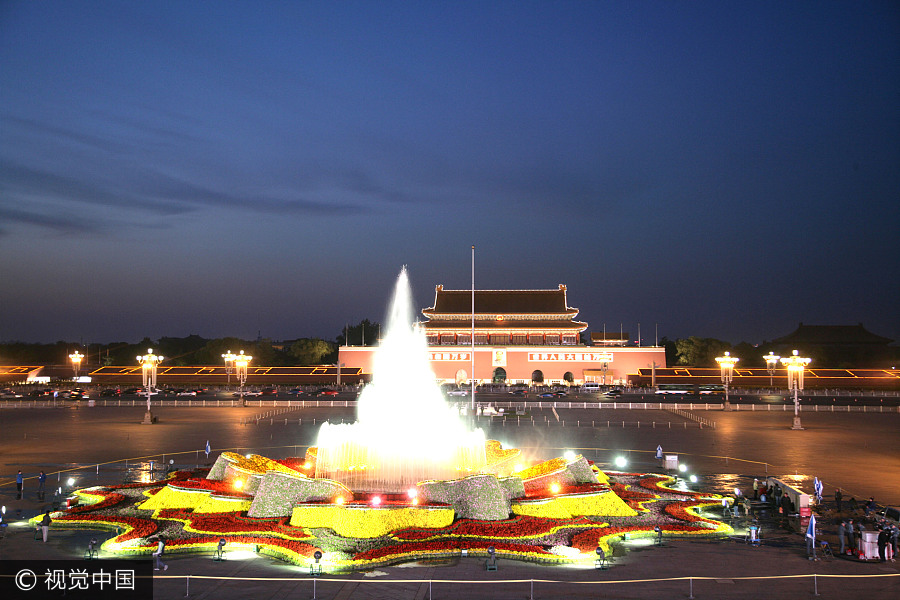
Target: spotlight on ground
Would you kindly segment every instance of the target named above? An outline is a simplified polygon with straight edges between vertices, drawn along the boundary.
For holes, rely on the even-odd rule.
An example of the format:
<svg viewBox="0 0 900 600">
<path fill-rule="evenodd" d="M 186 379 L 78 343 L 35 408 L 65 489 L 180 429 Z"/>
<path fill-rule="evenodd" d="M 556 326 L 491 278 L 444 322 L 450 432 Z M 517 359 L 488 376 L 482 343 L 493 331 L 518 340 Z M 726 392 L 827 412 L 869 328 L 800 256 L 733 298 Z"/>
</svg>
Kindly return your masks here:
<svg viewBox="0 0 900 600">
<path fill-rule="evenodd" d="M 614 463 L 617 468 L 622 469 L 627 465 L 627 460 L 624 456 L 619 456 L 615 459 Z"/>
<path fill-rule="evenodd" d="M 221 538 L 218 542 L 217 547 L 214 554 L 213 560 L 220 561 L 225 560 L 224 549 L 227 542 L 226 538 Z"/>
</svg>

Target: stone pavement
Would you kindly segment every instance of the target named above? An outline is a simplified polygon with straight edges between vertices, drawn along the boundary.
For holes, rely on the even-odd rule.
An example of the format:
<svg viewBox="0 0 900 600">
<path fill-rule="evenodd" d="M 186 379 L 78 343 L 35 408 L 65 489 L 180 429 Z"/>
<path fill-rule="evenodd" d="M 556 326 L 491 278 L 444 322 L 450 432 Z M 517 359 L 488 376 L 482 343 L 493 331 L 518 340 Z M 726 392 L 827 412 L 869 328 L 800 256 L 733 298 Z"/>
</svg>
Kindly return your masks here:
<svg viewBox="0 0 900 600">
<path fill-rule="evenodd" d="M 218 600 L 312 598 L 315 584 L 315 597 L 330 600 L 428 599 L 467 600 L 479 598 L 516 599 L 591 598 L 606 597 L 627 599 L 688 598 L 729 599 L 812 597 L 816 589 L 822 598 L 845 599 L 851 589 L 854 596 L 871 600 L 900 598 L 900 572 L 896 563 L 861 562 L 854 559 L 834 558 L 808 561 L 801 535 L 763 527 L 763 546 L 751 548 L 739 535 L 726 540 L 666 539 L 661 547 L 647 540 L 628 541 L 618 549 L 610 569 L 601 571 L 588 567 L 558 567 L 498 559 L 498 571 L 486 571 L 484 557 L 453 558 L 404 566 L 382 567 L 370 572 L 341 575 L 324 574 L 314 582 L 306 568 L 288 565 L 274 559 L 243 553 L 221 562 L 213 561 L 211 553 L 166 556 L 169 569 L 154 574 L 154 598 L 209 598 Z M 0 559 L 81 559 L 90 538 L 106 539 L 109 533 L 51 530 L 49 542 L 35 541 L 31 528 L 14 522 L 5 538 L 0 541 Z M 103 552 L 100 559 L 113 557 Z"/>
</svg>

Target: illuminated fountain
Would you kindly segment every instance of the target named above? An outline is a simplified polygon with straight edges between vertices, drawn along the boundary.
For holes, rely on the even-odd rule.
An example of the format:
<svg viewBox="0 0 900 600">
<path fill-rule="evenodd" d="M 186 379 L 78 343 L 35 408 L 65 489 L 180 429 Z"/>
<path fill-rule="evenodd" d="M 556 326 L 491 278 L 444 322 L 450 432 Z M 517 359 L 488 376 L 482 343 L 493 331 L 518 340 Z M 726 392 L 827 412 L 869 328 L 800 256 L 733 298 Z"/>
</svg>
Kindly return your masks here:
<svg viewBox="0 0 900 600">
<path fill-rule="evenodd" d="M 386 333 L 374 354 L 373 380 L 359 396 L 357 423 L 337 425 L 325 423 L 318 433 L 315 477 L 337 480 L 355 491 L 403 491 L 423 480 L 448 480 L 479 472 L 486 464 L 484 435 L 481 429 L 470 430 L 454 408 L 447 405 L 430 366 L 424 332 L 413 326 L 413 305 L 406 267 L 400 273 L 388 315 Z"/>
</svg>

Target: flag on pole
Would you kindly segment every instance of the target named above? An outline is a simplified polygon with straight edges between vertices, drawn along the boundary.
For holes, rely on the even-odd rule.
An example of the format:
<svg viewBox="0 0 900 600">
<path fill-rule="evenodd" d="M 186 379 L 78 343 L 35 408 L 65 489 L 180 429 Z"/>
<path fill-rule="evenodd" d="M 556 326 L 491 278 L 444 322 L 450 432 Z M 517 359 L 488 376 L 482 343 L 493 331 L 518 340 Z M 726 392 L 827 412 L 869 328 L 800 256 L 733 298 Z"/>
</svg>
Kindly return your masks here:
<svg viewBox="0 0 900 600">
<path fill-rule="evenodd" d="M 207 459 L 209 455 L 211 450 L 209 441 L 207 440 L 205 448 L 205 453 L 207 457 Z"/>
<path fill-rule="evenodd" d="M 810 518 L 808 527 L 806 533 L 806 537 L 811 539 L 815 542 L 815 530 L 816 522 L 815 515 L 812 515 Z"/>
</svg>

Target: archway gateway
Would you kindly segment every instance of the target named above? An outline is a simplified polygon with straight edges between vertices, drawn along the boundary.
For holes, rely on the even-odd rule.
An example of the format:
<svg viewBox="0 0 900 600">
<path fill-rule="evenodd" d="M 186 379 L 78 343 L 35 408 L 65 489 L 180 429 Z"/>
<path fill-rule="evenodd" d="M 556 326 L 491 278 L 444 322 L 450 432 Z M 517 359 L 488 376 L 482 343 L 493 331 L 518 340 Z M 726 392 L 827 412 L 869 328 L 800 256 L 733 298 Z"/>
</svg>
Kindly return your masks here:
<svg viewBox="0 0 900 600">
<path fill-rule="evenodd" d="M 507 374 L 505 369 L 501 367 L 498 367 L 494 369 L 492 378 L 492 382 L 496 384 L 504 384 L 507 378 Z"/>
</svg>

